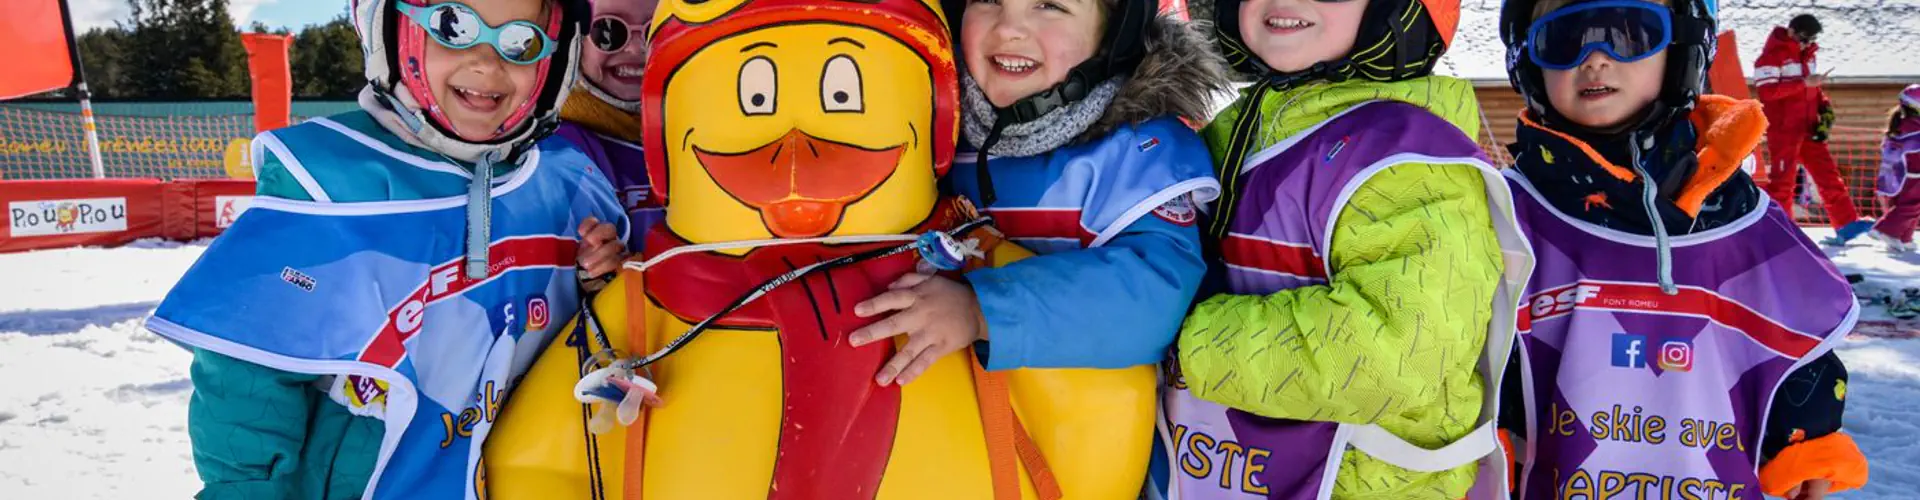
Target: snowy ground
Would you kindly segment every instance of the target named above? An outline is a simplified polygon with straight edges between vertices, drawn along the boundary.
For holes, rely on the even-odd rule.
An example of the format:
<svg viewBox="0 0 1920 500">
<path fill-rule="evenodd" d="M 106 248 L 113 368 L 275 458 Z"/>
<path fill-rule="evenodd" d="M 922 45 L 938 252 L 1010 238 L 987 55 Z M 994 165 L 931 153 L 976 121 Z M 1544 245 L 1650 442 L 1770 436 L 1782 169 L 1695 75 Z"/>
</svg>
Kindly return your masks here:
<svg viewBox="0 0 1920 500">
<path fill-rule="evenodd" d="M 185 407 L 192 389 L 186 370 L 190 358 L 182 349 L 141 329 L 140 322 L 205 247 L 199 245 L 141 244 L 119 249 L 79 249 L 0 255 L 0 499 L 189 498 L 197 488 L 186 431 Z M 1853 338 L 1839 349 L 1852 375 L 1847 425 L 1874 463 L 1870 487 L 1840 497 L 1850 499 L 1911 499 L 1920 486 L 1920 376 L 1920 339 Z M 1886 286 L 1920 284 L 1920 256 L 1891 257 L 1874 244 L 1862 242 L 1831 252 L 1841 267 Z"/>
</svg>

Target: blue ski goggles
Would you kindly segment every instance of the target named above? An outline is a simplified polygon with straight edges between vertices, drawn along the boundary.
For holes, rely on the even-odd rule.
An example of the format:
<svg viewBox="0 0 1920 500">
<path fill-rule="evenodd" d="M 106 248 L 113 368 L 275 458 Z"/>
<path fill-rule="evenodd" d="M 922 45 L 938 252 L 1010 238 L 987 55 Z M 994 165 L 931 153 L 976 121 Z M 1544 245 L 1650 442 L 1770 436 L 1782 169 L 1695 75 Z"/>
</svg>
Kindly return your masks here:
<svg viewBox="0 0 1920 500">
<path fill-rule="evenodd" d="M 448 48 L 459 50 L 482 44 L 490 44 L 502 58 L 511 63 L 522 65 L 535 64 L 549 57 L 556 49 L 558 43 L 536 24 L 521 19 L 498 26 L 487 25 L 475 10 L 465 4 L 454 2 L 425 5 L 413 5 L 402 1 L 395 3 L 396 9 L 425 30 L 434 41 Z"/>
<path fill-rule="evenodd" d="M 1647 58 L 1667 48 L 1672 41 L 1672 14 L 1664 5 L 1638 0 L 1603 0 L 1577 4 L 1552 11 L 1532 23 L 1527 32 L 1528 57 L 1537 65 L 1548 70 L 1568 70 L 1578 67 L 1595 51 L 1603 52 L 1615 61 L 1627 63 Z"/>
</svg>

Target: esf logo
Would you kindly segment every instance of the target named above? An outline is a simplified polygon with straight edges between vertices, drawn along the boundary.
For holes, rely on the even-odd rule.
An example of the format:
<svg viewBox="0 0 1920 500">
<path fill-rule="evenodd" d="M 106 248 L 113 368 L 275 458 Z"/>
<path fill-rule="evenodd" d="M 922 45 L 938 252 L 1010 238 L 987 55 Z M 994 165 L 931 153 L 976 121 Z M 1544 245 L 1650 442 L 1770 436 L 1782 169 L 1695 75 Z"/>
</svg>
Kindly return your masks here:
<svg viewBox="0 0 1920 500">
<path fill-rule="evenodd" d="M 1532 316 L 1539 318 L 1570 311 L 1576 306 L 1582 304 L 1599 295 L 1601 287 L 1594 285 L 1587 285 L 1583 284 L 1563 290 L 1556 294 L 1541 294 L 1533 297 L 1531 307 Z"/>
<path fill-rule="evenodd" d="M 1646 335 L 1617 333 L 1612 336 L 1611 365 L 1616 367 L 1635 368 L 1646 368 L 1652 347 Z M 1694 353 L 1692 343 L 1686 340 L 1667 340 L 1659 345 L 1654 358 L 1655 365 L 1663 371 L 1688 372 L 1693 366 Z"/>
</svg>

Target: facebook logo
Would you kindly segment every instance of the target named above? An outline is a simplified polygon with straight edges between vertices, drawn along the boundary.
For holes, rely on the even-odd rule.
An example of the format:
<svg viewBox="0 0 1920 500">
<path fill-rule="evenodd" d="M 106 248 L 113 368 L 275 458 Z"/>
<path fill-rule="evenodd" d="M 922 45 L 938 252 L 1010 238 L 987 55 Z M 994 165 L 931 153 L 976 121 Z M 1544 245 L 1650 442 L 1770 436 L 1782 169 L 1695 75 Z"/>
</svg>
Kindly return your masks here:
<svg viewBox="0 0 1920 500">
<path fill-rule="evenodd" d="M 1647 364 L 1645 353 L 1647 345 L 1646 336 L 1622 333 L 1615 333 L 1612 338 L 1611 361 L 1612 366 L 1632 368 L 1644 368 Z"/>
</svg>

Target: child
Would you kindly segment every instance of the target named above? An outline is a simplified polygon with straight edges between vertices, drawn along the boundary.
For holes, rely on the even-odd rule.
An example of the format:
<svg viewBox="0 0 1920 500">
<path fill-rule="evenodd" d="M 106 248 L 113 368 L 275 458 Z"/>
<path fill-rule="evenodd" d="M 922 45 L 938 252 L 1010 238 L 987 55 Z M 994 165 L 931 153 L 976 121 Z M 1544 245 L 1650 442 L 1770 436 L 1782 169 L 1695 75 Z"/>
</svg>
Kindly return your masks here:
<svg viewBox="0 0 1920 500">
<path fill-rule="evenodd" d="M 975 151 L 962 150 L 950 175 L 951 189 L 981 206 L 1010 238 L 1040 255 L 1001 267 L 972 271 L 962 281 L 908 274 L 889 291 L 856 306 L 860 316 L 893 315 L 851 334 L 856 346 L 905 332 L 910 340 L 875 378 L 881 384 L 911 382 L 938 358 L 971 344 L 988 370 L 1034 367 L 1117 368 L 1155 363 L 1165 349 L 1204 273 L 1193 204 L 1211 199 L 1218 192 L 1201 142 L 1179 118 L 1200 119 L 1207 111 L 1210 93 L 1224 86 L 1223 68 L 1206 53 L 1203 35 L 1184 23 L 1155 15 L 1155 6 L 1147 0 L 974 0 L 948 11 L 959 17 L 963 134 Z"/>
<path fill-rule="evenodd" d="M 588 160 L 563 142 L 540 140 L 552 131 L 572 81 L 588 10 L 584 2 L 531 0 L 399 1 L 359 0 L 351 11 L 367 57 L 361 110 L 261 134 L 254 153 L 260 196 L 250 211 L 213 244 L 163 302 L 147 327 L 195 349 L 189 431 L 204 498 L 471 498 L 485 495 L 480 451 L 507 391 L 577 305 L 575 229 L 587 218 L 626 222 L 610 188 Z"/>
<path fill-rule="evenodd" d="M 1847 282 L 1778 205 L 1770 204 L 1739 165 L 1757 146 L 1768 125 L 1759 103 L 1702 93 L 1717 34 L 1713 0 L 1643 1 L 1508 0 L 1500 20 L 1513 85 L 1528 102 L 1513 146 L 1515 207 L 1538 257 L 1521 314 L 1518 356 L 1509 369 L 1510 431 L 1521 437 L 1517 498 L 1759 498 L 1763 494 L 1809 500 L 1862 485 L 1866 479 L 1866 460 L 1840 427 L 1846 389 L 1846 370 L 1830 349 L 1850 330 L 1859 310 Z"/>
<path fill-rule="evenodd" d="M 1250 0 L 1215 12 L 1222 47 L 1240 67 L 1260 79 L 1204 130 L 1227 190 L 1207 227 L 1226 279 L 1226 292 L 1200 302 L 1181 329 L 1164 399 L 1165 468 L 1154 479 L 1167 498 L 1460 498 L 1473 482 L 1476 460 L 1492 451 L 1491 371 L 1475 371 L 1484 356 L 1496 368 L 1512 334 L 1510 316 L 1528 259 L 1508 210 L 1504 185 L 1475 142 L 1480 117 L 1472 89 L 1466 81 L 1429 75 L 1453 36 L 1459 8 L 1453 0 Z"/>
<path fill-rule="evenodd" d="M 630 227 L 623 229 L 629 234 L 641 234 L 663 216 L 661 204 L 650 198 L 644 156 L 639 145 L 641 128 L 638 117 L 642 79 L 648 56 L 648 43 L 644 37 L 658 0 L 597 0 L 581 60 L 581 80 L 560 114 L 563 122 L 556 135 L 567 139 L 594 161 L 604 175 L 611 181 L 630 218 Z M 581 231 L 595 243 L 605 242 L 619 233 L 609 225 L 603 228 Z M 589 276 L 606 276 L 613 268 L 587 269 Z M 642 238 L 630 238 L 631 251 L 638 251 Z M 606 251 L 595 245 L 594 251 Z"/>
<path fill-rule="evenodd" d="M 1916 248 L 1913 238 L 1916 224 L 1920 222 L 1920 182 L 1910 181 L 1920 177 L 1920 84 L 1907 86 L 1899 95 L 1900 103 L 1890 114 L 1886 137 L 1883 141 L 1881 171 L 1879 175 L 1877 193 L 1886 198 L 1887 211 L 1875 225 L 1871 237 L 1886 244 L 1891 252 L 1902 253 L 1914 252 Z"/>
</svg>

